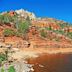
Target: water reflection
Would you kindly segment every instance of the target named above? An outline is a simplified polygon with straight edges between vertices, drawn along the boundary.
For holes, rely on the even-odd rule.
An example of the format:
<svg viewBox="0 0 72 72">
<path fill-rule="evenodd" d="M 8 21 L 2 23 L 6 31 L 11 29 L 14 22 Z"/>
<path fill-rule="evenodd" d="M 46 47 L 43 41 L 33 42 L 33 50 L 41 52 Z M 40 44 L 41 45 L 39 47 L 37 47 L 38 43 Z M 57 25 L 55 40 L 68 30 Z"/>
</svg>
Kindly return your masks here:
<svg viewBox="0 0 72 72">
<path fill-rule="evenodd" d="M 34 66 L 35 71 L 33 72 L 72 72 L 72 55 L 70 54 L 54 54 L 48 55 L 50 54 L 43 54 L 45 55 L 41 55 L 37 58 L 34 59 L 30 58 L 32 59 L 28 59 L 28 62 L 35 65 Z"/>
</svg>

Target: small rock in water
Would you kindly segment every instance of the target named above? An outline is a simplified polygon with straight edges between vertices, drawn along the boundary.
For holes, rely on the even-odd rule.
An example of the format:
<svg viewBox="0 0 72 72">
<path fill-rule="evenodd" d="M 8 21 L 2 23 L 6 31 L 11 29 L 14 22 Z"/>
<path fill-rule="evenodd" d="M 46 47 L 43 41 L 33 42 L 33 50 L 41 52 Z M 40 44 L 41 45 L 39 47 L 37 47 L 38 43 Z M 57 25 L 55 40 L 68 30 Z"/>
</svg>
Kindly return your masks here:
<svg viewBox="0 0 72 72">
<path fill-rule="evenodd" d="M 34 70 L 35 69 L 31 68 L 31 71 L 34 72 Z"/>
<path fill-rule="evenodd" d="M 39 67 L 45 67 L 43 65 L 39 64 Z"/>
</svg>

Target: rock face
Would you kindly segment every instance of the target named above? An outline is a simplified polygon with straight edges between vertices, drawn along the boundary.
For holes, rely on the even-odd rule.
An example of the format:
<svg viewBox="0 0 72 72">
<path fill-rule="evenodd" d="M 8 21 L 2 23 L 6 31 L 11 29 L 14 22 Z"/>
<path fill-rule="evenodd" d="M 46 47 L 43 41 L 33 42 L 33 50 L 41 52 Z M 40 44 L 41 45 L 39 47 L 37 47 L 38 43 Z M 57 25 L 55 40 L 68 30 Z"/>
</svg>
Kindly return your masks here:
<svg viewBox="0 0 72 72">
<path fill-rule="evenodd" d="M 4 37 L 0 37 L 0 42 L 4 42 L 5 41 Z"/>
<path fill-rule="evenodd" d="M 19 9 L 21 10 L 16 10 L 15 12 L 22 17 L 24 17 L 26 20 L 27 16 L 29 16 L 30 20 L 35 20 L 36 18 L 35 14 L 30 12 L 23 9 Z"/>
<path fill-rule="evenodd" d="M 11 44 L 12 44 L 12 46 L 8 45 L 3 46 L 3 47 L 10 48 L 8 47 L 17 48 L 24 48 L 35 47 L 41 45 L 42 48 L 43 46 L 46 47 L 46 46 L 43 45 L 47 45 L 47 47 L 54 47 L 52 45 L 56 44 L 57 46 L 57 44 L 60 45 L 66 45 L 64 46 L 68 45 L 72 45 L 72 25 L 66 22 L 52 18 L 37 18 L 34 13 L 27 11 L 23 9 L 19 9 L 21 10 L 18 10 L 6 12 L 1 13 L 0 15 L 4 15 L 3 16 L 7 15 L 9 16 L 8 18 L 8 23 L 6 23 L 7 21 L 5 23 L 3 20 L 3 24 L 1 21 L 0 24 L 0 43 Z M 21 34 L 18 29 L 18 25 L 21 24 L 17 22 L 22 22 L 23 24 L 23 21 L 27 21 L 26 23 L 30 24 L 28 27 L 27 32 L 26 30 L 26 34 Z M 10 30 L 14 31 L 14 35 L 13 36 L 3 37 L 4 35 L 4 33 L 3 33 L 5 29 L 12 29 Z M 44 30 L 44 32 L 42 31 L 40 30 Z M 0 45 L 1 48 L 2 46 L 3 45 Z M 15 34 L 18 33 L 20 34 Z M 9 19 L 10 17 L 10 21 Z M 7 19 L 7 16 L 6 17 Z"/>
</svg>

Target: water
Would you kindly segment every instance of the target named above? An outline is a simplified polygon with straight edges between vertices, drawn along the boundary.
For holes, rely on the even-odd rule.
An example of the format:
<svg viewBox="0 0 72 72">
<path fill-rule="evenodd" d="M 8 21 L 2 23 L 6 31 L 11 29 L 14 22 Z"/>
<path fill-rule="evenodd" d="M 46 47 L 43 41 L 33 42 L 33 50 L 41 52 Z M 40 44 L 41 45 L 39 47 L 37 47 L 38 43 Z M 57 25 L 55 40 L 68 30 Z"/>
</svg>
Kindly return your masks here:
<svg viewBox="0 0 72 72">
<path fill-rule="evenodd" d="M 34 64 L 34 66 L 33 66 L 35 71 L 33 72 L 72 72 L 72 54 L 54 54 L 48 55 L 50 54 L 43 54 L 45 55 L 41 55 L 37 58 L 31 59 L 33 58 L 29 59 L 28 58 L 28 62 L 31 64 Z"/>
</svg>

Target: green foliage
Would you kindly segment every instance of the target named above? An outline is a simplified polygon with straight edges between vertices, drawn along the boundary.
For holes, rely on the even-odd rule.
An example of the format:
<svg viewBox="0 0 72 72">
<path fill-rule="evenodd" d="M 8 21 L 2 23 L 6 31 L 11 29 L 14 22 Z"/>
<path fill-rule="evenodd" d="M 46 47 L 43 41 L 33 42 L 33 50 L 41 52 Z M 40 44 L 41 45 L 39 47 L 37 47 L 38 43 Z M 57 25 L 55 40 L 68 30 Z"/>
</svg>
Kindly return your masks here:
<svg viewBox="0 0 72 72">
<path fill-rule="evenodd" d="M 30 25 L 31 25 L 29 18 L 28 18 L 24 21 L 18 21 L 17 19 L 16 26 L 15 24 L 17 31 L 18 29 L 18 32 L 23 34 L 27 33 L 28 30 Z"/>
<path fill-rule="evenodd" d="M 10 22 L 8 17 L 5 16 L 4 19 L 4 23 L 9 23 Z"/>
<path fill-rule="evenodd" d="M 8 29 L 5 29 L 3 33 L 5 37 L 6 36 L 14 36 L 15 34 L 16 33 L 12 30 L 7 28 Z"/>
<path fill-rule="evenodd" d="M 17 15 L 13 16 L 11 16 L 7 13 L 8 14 L 0 15 L 0 23 L 6 24 L 11 22 L 15 23 L 15 21 L 17 17 Z"/>
<path fill-rule="evenodd" d="M 2 67 L 1 72 L 4 72 L 4 69 Z"/>
<path fill-rule="evenodd" d="M 18 20 L 18 17 L 19 16 L 15 15 L 11 17 L 11 21 L 14 25 L 15 24 L 19 22 Z"/>
<path fill-rule="evenodd" d="M 8 72 L 16 72 L 14 66 L 10 66 L 8 70 Z"/>
<path fill-rule="evenodd" d="M 29 28 L 29 24 L 26 20 L 25 22 L 20 22 L 22 23 L 18 24 L 18 31 L 23 34 L 27 33 L 27 32 Z"/>
<path fill-rule="evenodd" d="M 64 24 L 59 24 L 62 29 L 66 27 L 68 27 L 69 24 L 67 23 L 62 23 Z"/>
<path fill-rule="evenodd" d="M 15 36 L 20 37 L 21 35 L 21 33 L 17 31 L 16 33 L 15 31 Z"/>
<path fill-rule="evenodd" d="M 72 32 L 69 32 L 68 31 L 67 36 L 72 39 Z"/>
<path fill-rule="evenodd" d="M 45 38 L 47 37 L 47 33 L 43 28 L 40 32 L 40 35 Z"/>
<path fill-rule="evenodd" d="M 53 30 L 53 32 L 64 35 L 66 33 L 62 30 Z"/>
<path fill-rule="evenodd" d="M 2 62 L 2 61 L 6 60 L 6 55 L 2 53 L 0 55 L 0 62 Z"/>
<path fill-rule="evenodd" d="M 4 16 L 0 14 L 0 20 L 3 20 Z"/>
<path fill-rule="evenodd" d="M 30 25 L 28 21 L 22 21 L 24 22 L 20 22 L 17 26 L 17 31 L 16 35 L 23 38 L 23 39 L 27 40 L 28 36 L 27 35 L 28 30 Z"/>
<path fill-rule="evenodd" d="M 4 17 L 3 22 L 6 23 L 10 23 L 12 20 L 11 16 L 9 14 L 5 14 Z"/>
<path fill-rule="evenodd" d="M 13 16 L 8 15 L 10 14 L 5 14 L 4 17 L 4 21 L 3 19 L 4 23 L 8 23 L 13 22 L 14 23 L 17 17 L 17 15 Z"/>
<path fill-rule="evenodd" d="M 0 53 L 0 67 L 2 64 L 2 62 L 6 60 L 6 55 L 4 53 Z"/>
<path fill-rule="evenodd" d="M 4 18 L 4 16 L 0 14 L 0 22 L 2 25 Z"/>
<path fill-rule="evenodd" d="M 45 29 L 47 30 L 52 30 L 51 26 L 50 26 Z"/>
<path fill-rule="evenodd" d="M 5 55 L 7 61 L 8 59 L 8 48 L 5 52 Z"/>
<path fill-rule="evenodd" d="M 16 19 L 16 28 L 22 32 L 22 33 L 25 32 L 31 24 L 30 21 L 29 17 L 27 17 L 25 21 Z M 23 29 L 23 32 L 22 31 Z"/>
<path fill-rule="evenodd" d="M 0 53 L 0 65 L 1 67 L 3 62 L 8 60 L 8 49 L 6 49 L 4 53 Z"/>
</svg>

